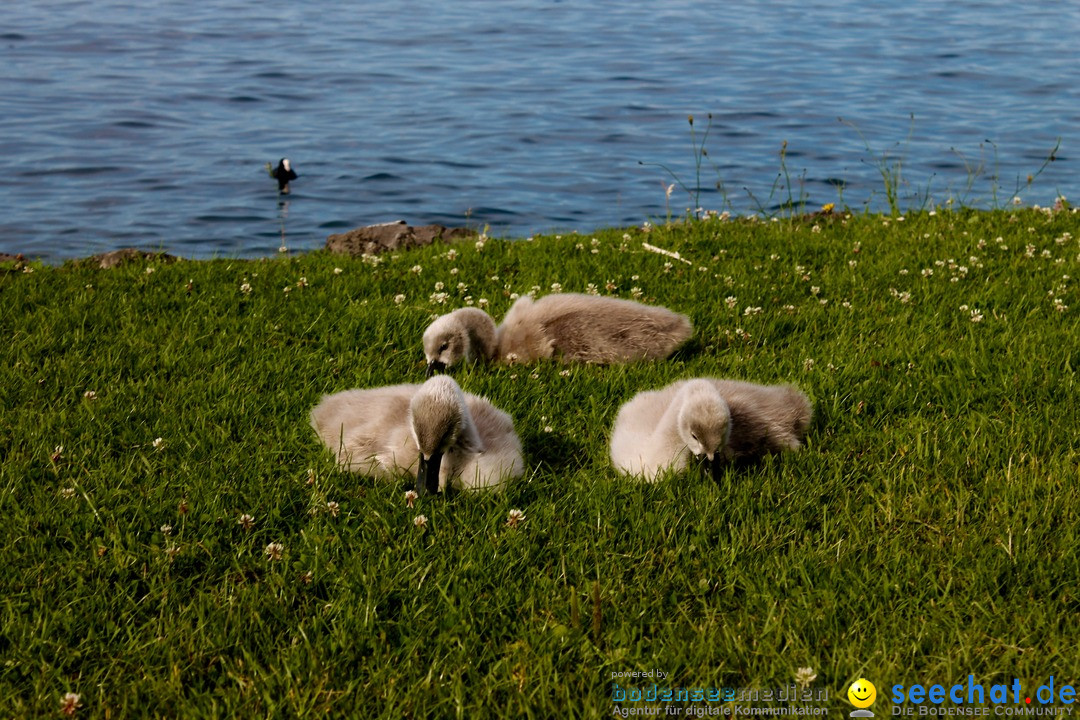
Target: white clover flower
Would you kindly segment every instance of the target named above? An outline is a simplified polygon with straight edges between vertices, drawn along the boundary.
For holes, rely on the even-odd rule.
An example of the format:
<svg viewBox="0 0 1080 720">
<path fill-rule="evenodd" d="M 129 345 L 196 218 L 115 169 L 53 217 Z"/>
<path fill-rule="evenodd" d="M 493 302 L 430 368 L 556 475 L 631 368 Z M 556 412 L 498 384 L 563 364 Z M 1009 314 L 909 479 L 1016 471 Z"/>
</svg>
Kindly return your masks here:
<svg viewBox="0 0 1080 720">
<path fill-rule="evenodd" d="M 593 283 L 589 283 L 586 289 L 586 293 L 590 295 L 600 295 L 597 286 Z"/>
<path fill-rule="evenodd" d="M 405 498 L 406 504 L 408 508 L 413 508 L 418 496 L 417 492 L 413 490 L 407 490 L 405 493 Z"/>
<path fill-rule="evenodd" d="M 336 518 L 339 514 L 340 510 L 340 505 L 335 501 L 328 501 L 326 504 L 326 508 L 331 516 Z"/>
<path fill-rule="evenodd" d="M 60 710 L 62 714 L 69 716 L 74 716 L 79 708 L 83 706 L 80 701 L 80 694 L 69 692 L 62 697 Z"/>
<path fill-rule="evenodd" d="M 68 487 L 61 490 L 60 494 L 63 499 L 71 499 L 75 497 L 76 491 L 74 487 Z"/>
<path fill-rule="evenodd" d="M 506 525 L 512 528 L 516 527 L 526 520 L 525 513 L 519 509 L 511 509 L 508 514 L 508 517 Z"/>
<path fill-rule="evenodd" d="M 512 293 L 509 295 L 509 299 L 512 300 L 516 301 L 520 297 L 518 293 Z"/>
<path fill-rule="evenodd" d="M 289 294 L 291 292 L 292 288 L 291 286 L 286 286 L 282 289 L 285 294 Z"/>
<path fill-rule="evenodd" d="M 543 429 L 544 433 L 552 433 L 554 428 L 550 425 L 545 425 Z"/>
<path fill-rule="evenodd" d="M 630 292 L 632 297 L 635 299 L 640 299 L 643 295 L 643 290 L 639 287 L 636 286 L 631 288 Z"/>
<path fill-rule="evenodd" d="M 743 315 L 748 316 L 760 314 L 762 311 L 762 307 L 757 307 L 747 306 L 744 310 Z"/>
<path fill-rule="evenodd" d="M 271 542 L 265 547 L 264 551 L 268 559 L 272 561 L 277 561 L 281 559 L 284 551 L 284 545 L 277 542 Z"/>
<path fill-rule="evenodd" d="M 335 275 L 339 275 L 343 273 L 343 269 L 339 267 L 334 267 L 333 272 Z"/>
<path fill-rule="evenodd" d="M 977 323 L 982 321 L 984 317 L 982 313 L 977 309 L 971 309 L 970 319 L 972 323 Z"/>
<path fill-rule="evenodd" d="M 419 274 L 422 273 L 423 267 L 418 264 L 411 267 L 410 271 L 415 274 Z"/>
<path fill-rule="evenodd" d="M 402 304 L 406 299 L 406 294 L 398 294 L 394 296 L 393 301 L 396 305 Z"/>
<path fill-rule="evenodd" d="M 571 373 L 569 369 L 565 369 L 561 371 L 560 370 L 559 375 L 562 377 L 566 377 L 570 375 Z"/>
<path fill-rule="evenodd" d="M 152 274 L 155 272 L 155 268 L 151 267 L 153 266 L 149 266 L 145 268 L 145 274 L 148 275 Z"/>
<path fill-rule="evenodd" d="M 96 391 L 92 390 L 88 390 L 84 392 L 83 397 L 88 400 L 97 400 L 97 395 Z"/>
<path fill-rule="evenodd" d="M 853 268 L 857 266 L 858 262 L 855 260 L 849 260 L 848 263 L 849 267 Z"/>
<path fill-rule="evenodd" d="M 737 298 L 733 296 L 727 296 L 724 301 L 727 308 L 730 309 L 735 309 L 737 302 Z"/>
<path fill-rule="evenodd" d="M 924 268 L 921 272 L 922 277 L 926 278 L 927 277 L 931 277 L 933 274 L 933 269 L 931 268 Z"/>
<path fill-rule="evenodd" d="M 243 294 L 247 295 L 251 293 L 253 289 L 249 282 L 245 279 L 240 286 L 240 290 Z"/>
<path fill-rule="evenodd" d="M 167 537 L 171 535 L 173 530 L 172 526 L 167 524 L 163 524 L 160 528 L 162 534 Z"/>
<path fill-rule="evenodd" d="M 443 282 L 439 281 L 434 284 L 434 290 L 437 291 L 442 291 L 445 287 Z"/>
<path fill-rule="evenodd" d="M 164 442 L 162 437 L 157 437 L 152 441 L 152 445 L 154 449 L 160 449 Z"/>
<path fill-rule="evenodd" d="M 551 291 L 554 293 L 562 293 L 562 288 L 561 283 L 555 282 L 551 284 Z"/>
<path fill-rule="evenodd" d="M 811 358 L 806 358 L 803 362 L 803 369 L 808 372 L 812 370 L 814 366 L 814 360 Z"/>
<path fill-rule="evenodd" d="M 416 516 L 413 521 L 415 526 L 419 528 L 423 528 L 427 526 L 428 521 L 427 517 L 422 514 Z"/>
<path fill-rule="evenodd" d="M 245 513 L 240 516 L 238 520 L 238 524 L 246 531 L 252 530 L 255 524 L 255 520 L 253 516 L 249 514 Z"/>
<path fill-rule="evenodd" d="M 445 258 L 450 261 L 454 261 L 457 258 L 458 254 L 455 249 L 452 248 L 445 253 Z"/>
<path fill-rule="evenodd" d="M 448 293 L 444 292 L 438 292 L 432 293 L 429 297 L 429 303 L 434 304 L 445 304 L 449 297 Z"/>
<path fill-rule="evenodd" d="M 484 308 L 488 306 L 489 305 L 489 301 L 485 298 L 480 298 L 477 302 L 478 306 L 482 308 Z"/>
<path fill-rule="evenodd" d="M 818 286 L 811 286 L 810 291 L 811 294 L 815 296 L 819 295 L 820 291 L 820 287 Z"/>
<path fill-rule="evenodd" d="M 821 227 L 816 224 L 811 227 L 811 232 L 814 233 L 820 233 L 821 231 Z M 773 219 L 776 220 L 776 218 Z"/>
<path fill-rule="evenodd" d="M 799 667 L 796 672 L 795 681 L 802 689 L 806 689 L 817 677 L 817 676 L 812 667 Z"/>
</svg>

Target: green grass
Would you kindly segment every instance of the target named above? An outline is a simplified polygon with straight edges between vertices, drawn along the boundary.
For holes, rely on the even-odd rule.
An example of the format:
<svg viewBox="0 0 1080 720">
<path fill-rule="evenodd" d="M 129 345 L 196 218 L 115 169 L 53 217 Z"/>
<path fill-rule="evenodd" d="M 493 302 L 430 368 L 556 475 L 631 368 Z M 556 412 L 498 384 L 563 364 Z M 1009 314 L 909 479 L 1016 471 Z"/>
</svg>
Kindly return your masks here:
<svg viewBox="0 0 1080 720">
<path fill-rule="evenodd" d="M 516 241 L 436 247 L 367 262 L 318 254 L 258 261 L 221 260 L 96 270 L 71 265 L 0 274 L 0 564 L 0 716 L 57 717 L 64 692 L 81 694 L 80 717 L 168 716 L 609 717 L 611 673 L 660 668 L 672 685 L 774 687 L 790 684 L 798 667 L 809 665 L 838 700 L 857 676 L 871 678 L 883 699 L 893 683 L 1022 680 L 1026 687 L 1080 680 L 1075 641 L 1080 618 L 1078 406 L 1080 215 L 1022 210 L 749 222 L 720 220 Z M 484 298 L 494 316 L 503 316 L 516 294 L 557 284 L 566 292 L 586 289 L 666 305 L 693 317 L 695 338 L 667 362 L 620 366 L 467 367 L 455 376 L 466 390 L 485 395 L 514 417 L 530 469 L 525 480 L 504 491 L 404 504 L 405 482 L 388 485 L 337 471 L 307 424 L 307 413 L 324 392 L 423 379 L 420 335 L 433 315 Z M 703 476 L 672 477 L 648 486 L 618 477 L 607 458 L 607 433 L 620 404 L 640 390 L 701 374 L 799 385 L 816 402 L 806 450 L 727 472 L 719 488 Z M 642 250 L 642 240 L 682 253 L 690 265 Z M 526 512 L 523 526 L 505 526 L 511 508 Z M 432 304 L 436 281 L 445 283 L 446 304 Z M 272 541 L 285 547 L 279 561 L 264 553 Z M 256 518 L 249 532 L 237 522 L 244 512 Z"/>
</svg>

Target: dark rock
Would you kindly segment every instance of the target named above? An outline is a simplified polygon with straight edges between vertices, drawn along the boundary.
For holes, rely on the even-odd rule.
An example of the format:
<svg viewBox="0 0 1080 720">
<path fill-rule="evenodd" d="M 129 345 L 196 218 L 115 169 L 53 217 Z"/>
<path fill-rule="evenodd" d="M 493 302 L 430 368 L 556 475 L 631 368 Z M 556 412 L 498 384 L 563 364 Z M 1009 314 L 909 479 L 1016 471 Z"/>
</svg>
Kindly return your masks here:
<svg viewBox="0 0 1080 720">
<path fill-rule="evenodd" d="M 176 262 L 180 258 L 164 253 L 149 252 L 133 248 L 124 248 L 89 257 L 80 263 L 97 267 L 103 269 L 109 269 L 134 262 L 153 261 L 168 263 Z"/>
<path fill-rule="evenodd" d="M 330 235 L 326 242 L 326 249 L 332 253 L 352 256 L 371 255 L 426 246 L 436 242 L 451 242 L 476 236 L 474 232 L 463 228 L 450 229 L 440 225 L 429 225 L 412 227 L 403 220 L 358 228 L 345 233 Z"/>
</svg>

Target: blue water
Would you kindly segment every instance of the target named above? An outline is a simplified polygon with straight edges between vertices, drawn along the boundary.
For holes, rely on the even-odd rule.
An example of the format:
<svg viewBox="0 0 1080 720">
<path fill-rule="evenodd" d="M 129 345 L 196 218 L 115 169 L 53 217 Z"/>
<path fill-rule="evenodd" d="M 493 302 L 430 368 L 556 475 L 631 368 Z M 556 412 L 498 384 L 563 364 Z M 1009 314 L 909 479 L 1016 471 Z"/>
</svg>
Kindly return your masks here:
<svg viewBox="0 0 1080 720">
<path fill-rule="evenodd" d="M 1077 149 L 1080 144 L 1080 4 L 948 0 L 710 3 L 703 0 L 666 0 L 661 3 L 561 0 L 368 0 L 364 3 L 204 0 L 197 2 L 37 1 L 5 4 L 0 34 L 0 158 L 0 250 L 57 260 L 125 246 L 162 249 L 188 257 L 269 255 L 284 241 L 292 251 L 321 247 L 329 232 L 401 218 L 413 224 L 490 225 L 493 234 L 514 236 L 639 223 L 664 217 L 666 172 L 651 163 L 664 164 L 692 186 L 696 174 L 688 114 L 700 135 L 713 113 L 699 203 L 677 188 L 669 201 L 675 215 L 691 205 L 746 212 L 777 207 L 788 191 L 772 192 L 784 140 L 793 190 L 813 207 L 840 199 L 854 208 L 883 206 L 883 184 L 875 164 L 883 152 L 903 160 L 905 204 L 960 198 L 968 204 L 1006 202 L 1020 183 L 1023 204 L 1052 204 L 1059 192 L 1080 201 Z M 262 165 L 289 156 L 300 176 L 284 203 Z M 1060 138 L 1060 150 L 1028 189 L 1025 176 L 1038 171 Z"/>
</svg>

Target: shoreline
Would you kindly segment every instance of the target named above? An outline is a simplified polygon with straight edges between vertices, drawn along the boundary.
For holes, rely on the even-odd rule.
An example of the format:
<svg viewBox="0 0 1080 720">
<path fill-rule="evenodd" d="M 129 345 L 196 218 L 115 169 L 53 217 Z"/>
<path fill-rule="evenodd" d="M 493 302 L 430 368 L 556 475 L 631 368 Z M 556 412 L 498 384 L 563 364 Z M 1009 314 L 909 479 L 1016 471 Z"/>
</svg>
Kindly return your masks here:
<svg viewBox="0 0 1080 720">
<path fill-rule="evenodd" d="M 341 233 L 328 235 L 323 247 L 294 251 L 282 245 L 277 254 L 251 257 L 184 257 L 163 249 L 154 250 L 129 246 L 83 256 L 44 259 L 29 256 L 23 252 L 0 252 L 0 270 L 10 263 L 16 271 L 28 266 L 45 266 L 52 267 L 97 265 L 104 270 L 140 261 L 178 262 L 239 261 L 263 261 L 325 252 L 353 258 L 411 249 L 437 243 L 451 244 L 486 235 L 485 231 L 466 228 L 450 228 L 440 225 L 413 226 L 402 220 L 389 222 L 360 227 Z M 653 225 L 646 221 L 642 225 L 604 228 L 585 233 L 578 231 L 542 233 L 538 237 L 570 235 L 584 236 L 612 232 L 649 232 L 643 228 L 669 228 L 695 222 L 746 223 L 752 225 L 774 223 L 801 224 L 806 222 L 863 221 L 903 222 L 909 218 L 947 214 L 961 216 L 1001 214 L 1009 222 L 1018 222 L 1022 213 L 1038 213 L 1051 216 L 1060 213 L 1077 214 L 1080 210 L 1060 198 L 1054 207 L 1024 206 L 991 209 L 967 208 L 940 210 L 922 210 L 897 216 L 883 212 L 855 214 L 849 210 L 836 211 L 831 203 L 816 212 L 799 215 L 762 217 L 756 214 L 736 216 L 727 214 L 707 214 L 703 217 L 672 220 L 663 225 Z M 527 241 L 533 238 L 499 238 L 510 241 Z"/>
</svg>

